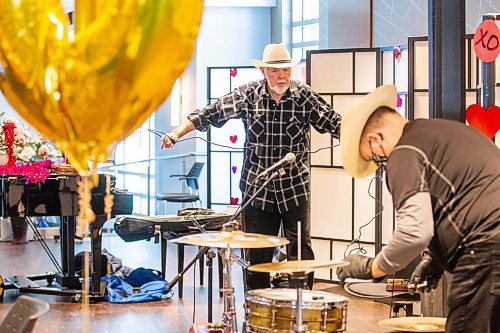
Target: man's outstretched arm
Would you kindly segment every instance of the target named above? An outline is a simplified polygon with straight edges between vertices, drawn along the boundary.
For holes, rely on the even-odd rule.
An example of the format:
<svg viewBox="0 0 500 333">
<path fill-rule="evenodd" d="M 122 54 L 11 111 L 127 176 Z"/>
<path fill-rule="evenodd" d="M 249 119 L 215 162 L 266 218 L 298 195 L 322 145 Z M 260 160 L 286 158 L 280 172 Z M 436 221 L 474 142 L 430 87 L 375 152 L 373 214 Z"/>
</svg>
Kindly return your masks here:
<svg viewBox="0 0 500 333">
<path fill-rule="evenodd" d="M 162 144 L 161 143 L 161 148 L 169 148 L 173 146 L 181 137 L 188 133 L 189 133 L 195 129 L 195 126 L 192 121 L 188 119 L 183 123 L 177 127 L 171 132 L 165 135 L 161 138 Z"/>
</svg>

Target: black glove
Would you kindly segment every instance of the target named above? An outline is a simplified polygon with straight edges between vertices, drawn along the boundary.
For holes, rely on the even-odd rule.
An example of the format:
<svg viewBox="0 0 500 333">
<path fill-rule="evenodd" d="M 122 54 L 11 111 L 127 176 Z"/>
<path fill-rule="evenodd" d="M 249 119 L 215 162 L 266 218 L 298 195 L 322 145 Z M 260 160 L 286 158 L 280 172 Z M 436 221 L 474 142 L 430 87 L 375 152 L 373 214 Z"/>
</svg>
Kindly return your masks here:
<svg viewBox="0 0 500 333">
<path fill-rule="evenodd" d="M 371 265 L 372 265 L 373 258 L 361 255 L 354 254 L 346 257 L 343 260 L 349 263 L 349 265 L 337 268 L 337 275 L 341 282 L 344 282 L 345 279 L 349 277 L 351 278 L 366 279 L 372 279 Z"/>
<path fill-rule="evenodd" d="M 429 291 L 436 288 L 440 278 L 444 271 L 443 267 L 437 262 L 432 257 L 427 251 L 424 251 L 421 260 L 414 270 L 410 278 L 408 286 L 408 289 L 412 295 L 416 290 L 421 291 Z"/>
</svg>

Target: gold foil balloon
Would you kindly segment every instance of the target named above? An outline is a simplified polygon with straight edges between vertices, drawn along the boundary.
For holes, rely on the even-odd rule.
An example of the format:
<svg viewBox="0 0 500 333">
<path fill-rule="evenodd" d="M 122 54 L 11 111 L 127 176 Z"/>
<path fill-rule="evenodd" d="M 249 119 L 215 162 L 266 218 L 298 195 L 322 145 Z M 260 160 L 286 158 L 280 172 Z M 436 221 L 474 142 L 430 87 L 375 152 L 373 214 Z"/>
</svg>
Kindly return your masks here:
<svg viewBox="0 0 500 333">
<path fill-rule="evenodd" d="M 1 0 L 0 8 L 0 86 L 7 99 L 22 117 L 42 133 L 50 137 L 69 158 L 72 165 L 82 174 L 87 174 L 89 161 L 96 163 L 105 161 L 117 143 L 138 128 L 168 96 L 176 79 L 182 72 L 191 58 L 200 23 L 203 0 L 77 0 L 75 4 L 75 31 L 74 40 L 70 39 L 68 15 L 64 13 L 59 0 Z"/>
</svg>

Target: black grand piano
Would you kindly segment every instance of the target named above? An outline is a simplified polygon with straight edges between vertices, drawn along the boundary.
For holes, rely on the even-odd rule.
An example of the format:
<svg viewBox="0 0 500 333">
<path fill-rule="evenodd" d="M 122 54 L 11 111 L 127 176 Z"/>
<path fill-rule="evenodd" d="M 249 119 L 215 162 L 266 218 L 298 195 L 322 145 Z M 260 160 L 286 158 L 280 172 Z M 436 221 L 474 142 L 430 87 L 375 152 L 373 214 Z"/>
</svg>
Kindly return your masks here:
<svg viewBox="0 0 500 333">
<path fill-rule="evenodd" d="M 4 175 L 0 176 L 1 186 L 1 209 L 2 217 L 25 217 L 56 268 L 57 272 L 53 274 L 45 274 L 28 277 L 6 277 L 5 289 L 12 289 L 17 288 L 20 292 L 71 296 L 77 301 L 81 296 L 81 285 L 79 277 L 75 275 L 75 255 L 74 244 L 76 224 L 78 213 L 78 202 L 77 183 L 81 178 L 75 174 L 51 174 L 43 183 L 27 183 L 25 177 Z M 100 267 L 102 227 L 107 218 L 104 212 L 104 198 L 106 191 L 106 175 L 99 174 L 99 183 L 92 191 L 92 208 L 96 215 L 96 219 L 91 225 L 93 267 Z M 61 263 L 60 265 L 36 229 L 31 218 L 39 216 L 60 216 L 61 220 L 60 234 L 61 238 Z M 111 216 L 131 214 L 133 205 L 133 194 L 115 188 L 115 179 L 114 175 L 109 175 L 111 183 L 111 191 L 114 196 L 114 202 Z M 32 280 L 41 280 L 46 278 L 49 284 L 55 280 L 62 288 L 41 288 Z M 99 293 L 99 277 L 93 275 L 92 292 Z M 94 275 L 100 274 L 94 271 Z"/>
</svg>

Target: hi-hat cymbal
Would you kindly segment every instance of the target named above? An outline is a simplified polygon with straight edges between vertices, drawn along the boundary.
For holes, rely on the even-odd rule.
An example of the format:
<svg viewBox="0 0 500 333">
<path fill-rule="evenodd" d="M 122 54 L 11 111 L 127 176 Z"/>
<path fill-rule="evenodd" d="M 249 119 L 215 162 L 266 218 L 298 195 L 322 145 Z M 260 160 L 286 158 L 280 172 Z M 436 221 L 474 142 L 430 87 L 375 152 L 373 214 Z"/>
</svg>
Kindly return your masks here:
<svg viewBox="0 0 500 333">
<path fill-rule="evenodd" d="M 446 318 L 436 317 L 395 317 L 393 318 L 385 319 L 378 322 L 379 325 L 386 329 L 402 331 L 411 332 L 445 332 Z"/>
<path fill-rule="evenodd" d="M 303 272 L 308 273 L 320 269 L 328 269 L 332 268 L 345 266 L 350 263 L 343 261 L 331 261 L 309 260 L 301 260 L 299 261 L 290 261 L 274 263 L 266 263 L 253 265 L 248 267 L 249 270 L 256 272 L 267 272 L 288 273 L 292 273 Z"/>
<path fill-rule="evenodd" d="M 177 243 L 194 245 L 212 247 L 223 248 L 227 247 L 234 248 L 262 248 L 279 246 L 288 244 L 290 242 L 285 238 L 260 234 L 246 233 L 239 231 L 230 232 L 225 231 L 221 232 L 212 232 L 197 234 L 183 236 L 171 241 Z"/>
</svg>

